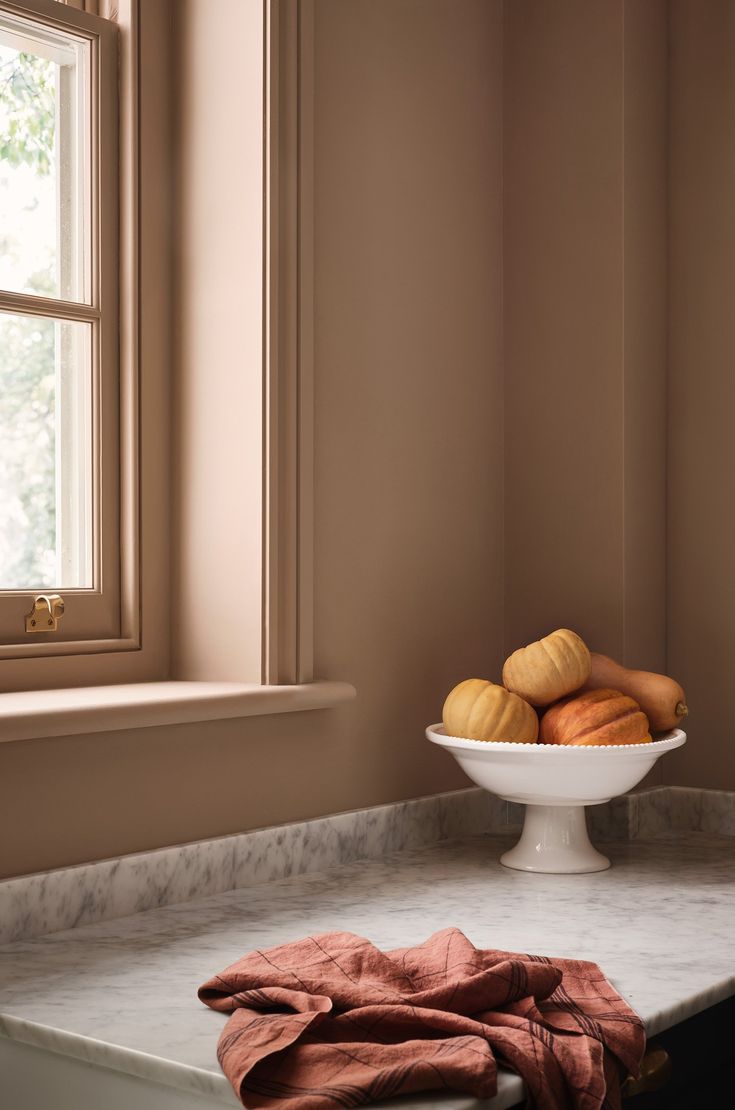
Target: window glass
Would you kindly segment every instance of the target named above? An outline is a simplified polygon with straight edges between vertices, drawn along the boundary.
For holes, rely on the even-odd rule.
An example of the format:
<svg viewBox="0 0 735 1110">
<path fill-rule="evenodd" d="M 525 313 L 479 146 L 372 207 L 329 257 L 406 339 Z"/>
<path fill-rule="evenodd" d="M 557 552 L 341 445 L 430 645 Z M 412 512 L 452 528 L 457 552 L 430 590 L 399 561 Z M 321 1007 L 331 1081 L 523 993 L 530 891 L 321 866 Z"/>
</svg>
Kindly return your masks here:
<svg viewBox="0 0 735 1110">
<path fill-rule="evenodd" d="M 92 490 L 91 324 L 1 312 L 0 317 L 0 589 L 88 588 L 93 585 Z"/>
<path fill-rule="evenodd" d="M 0 289 L 76 301 L 89 301 L 87 165 L 88 157 L 85 140 L 87 46 L 83 41 L 0 14 Z"/>
<path fill-rule="evenodd" d="M 93 587 L 92 323 L 65 319 L 64 301 L 90 302 L 89 138 L 88 111 L 89 45 L 85 39 L 0 11 L 0 303 L 7 292 L 17 298 L 0 304 L 0 590 L 55 588 L 89 588 Z M 58 300 L 58 315 L 47 307 L 36 313 L 33 299 Z"/>
</svg>

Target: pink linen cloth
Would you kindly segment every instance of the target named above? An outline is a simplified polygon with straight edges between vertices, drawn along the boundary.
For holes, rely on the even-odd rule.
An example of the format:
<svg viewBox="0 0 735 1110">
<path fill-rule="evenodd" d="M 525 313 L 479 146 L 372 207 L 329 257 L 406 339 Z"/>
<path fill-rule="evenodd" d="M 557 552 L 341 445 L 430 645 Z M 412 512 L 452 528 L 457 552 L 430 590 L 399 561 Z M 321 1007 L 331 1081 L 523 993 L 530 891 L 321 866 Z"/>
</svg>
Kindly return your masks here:
<svg viewBox="0 0 735 1110">
<path fill-rule="evenodd" d="M 198 997 L 212 1009 L 232 1014 L 219 1039 L 218 1059 L 240 1100 L 250 1109 L 281 1107 L 285 1110 L 332 1110 L 336 1107 L 354 1107 L 404 1094 L 433 1090 L 455 1091 L 487 1099 L 497 1091 L 497 1060 L 523 1077 L 530 1105 L 541 1110 L 613 1110 L 620 1106 L 620 1075 L 637 1072 L 646 1045 L 643 1023 L 593 963 L 478 949 L 457 929 L 448 927 L 418 946 L 382 952 L 366 939 L 350 933 L 332 932 L 246 955 L 201 986 Z"/>
</svg>

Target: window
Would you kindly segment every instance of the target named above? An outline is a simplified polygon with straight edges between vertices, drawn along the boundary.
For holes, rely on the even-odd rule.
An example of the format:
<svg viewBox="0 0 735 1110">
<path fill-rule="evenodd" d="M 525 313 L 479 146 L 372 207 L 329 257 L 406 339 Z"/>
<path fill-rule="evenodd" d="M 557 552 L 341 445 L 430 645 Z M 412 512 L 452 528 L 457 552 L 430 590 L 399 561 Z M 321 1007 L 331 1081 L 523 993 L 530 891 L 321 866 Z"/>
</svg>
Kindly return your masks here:
<svg viewBox="0 0 735 1110">
<path fill-rule="evenodd" d="M 0 655 L 53 654 L 118 645 L 123 629 L 121 610 L 118 237 L 117 30 L 111 22 L 50 0 L 0 1 Z M 35 635 L 26 632 L 25 618 L 38 594 L 62 594 L 65 609 L 56 631 Z"/>
<path fill-rule="evenodd" d="M 0 243 L 0 692 L 20 692 L 82 686 L 174 680 L 292 684 L 311 679 L 311 395 L 310 103 L 311 5 L 238 5 L 249 51 L 247 66 L 222 21 L 212 21 L 207 0 L 183 5 L 156 0 L 0 0 L 0 47 L 11 83 L 0 88 L 0 199 L 19 214 L 0 218 L 0 233 L 14 232 L 13 252 Z M 39 594 L 60 593 L 66 606 L 57 631 L 26 632 L 26 617 Z M 267 118 L 266 177 L 263 181 L 263 124 Z M 239 597 L 237 619 L 222 619 Z M 223 101 L 233 107 L 226 119 L 218 109 Z M 233 117 L 240 141 L 231 145 Z"/>
<path fill-rule="evenodd" d="M 36 547 L 33 528 L 22 553 L 11 543 L 0 608 L 0 732 L 5 740 L 326 707 L 355 695 L 344 683 L 312 682 L 312 484 L 312 106 L 313 4 L 236 4 L 227 23 L 211 19 L 210 0 L 184 4 L 163 0 L 0 0 L 4 31 L 22 37 L 22 53 L 43 57 L 39 42 L 56 44 L 55 64 L 71 71 L 54 77 L 54 135 L 46 138 L 46 288 L 40 291 L 0 267 L 0 317 L 18 319 L 43 351 L 47 373 L 36 375 L 53 394 L 53 403 L 27 402 L 34 420 L 52 423 L 37 434 L 46 450 L 45 495 L 38 510 L 47 530 Z M 24 634 L 24 617 L 39 590 L 60 592 L 67 604 L 59 634 Z M 20 436 L 11 417 L 5 426 L 17 439 L 10 457 L 21 470 L 41 466 L 33 435 Z M 5 484 L 6 498 L 33 487 L 26 479 Z M 57 430 L 60 410 L 77 424 Z M 10 372 L 32 360 L 6 359 Z M 55 154 L 66 126 L 65 158 Z M 82 125 L 74 133 L 65 122 L 73 114 Z"/>
</svg>

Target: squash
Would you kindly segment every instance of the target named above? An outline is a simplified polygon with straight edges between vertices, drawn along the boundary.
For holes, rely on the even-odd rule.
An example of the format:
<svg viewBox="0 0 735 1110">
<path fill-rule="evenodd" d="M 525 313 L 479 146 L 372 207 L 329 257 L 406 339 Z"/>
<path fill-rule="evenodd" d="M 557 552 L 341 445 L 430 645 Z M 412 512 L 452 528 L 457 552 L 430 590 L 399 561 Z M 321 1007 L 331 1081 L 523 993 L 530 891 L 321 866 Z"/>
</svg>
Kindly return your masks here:
<svg viewBox="0 0 735 1110">
<path fill-rule="evenodd" d="M 512 653 L 504 665 L 502 675 L 505 687 L 535 706 L 546 706 L 583 686 L 590 674 L 590 653 L 583 640 L 575 633 L 567 629 L 559 629 L 540 640 Z"/>
<path fill-rule="evenodd" d="M 535 743 L 538 736 L 538 717 L 529 704 L 503 687 L 481 679 L 468 679 L 455 686 L 446 699 L 442 714 L 445 731 L 450 736 L 481 741 L 498 741 L 522 743 Z"/>
<path fill-rule="evenodd" d="M 541 720 L 540 743 L 579 746 L 624 745 L 651 742 L 648 719 L 633 699 L 615 689 L 596 689 L 565 699 L 548 709 Z"/>
<path fill-rule="evenodd" d="M 615 688 L 636 700 L 648 718 L 652 729 L 658 731 L 669 730 L 679 726 L 688 713 L 685 691 L 675 680 L 665 675 L 647 671 L 628 669 L 607 656 L 592 652 L 590 674 L 584 689 Z"/>
</svg>

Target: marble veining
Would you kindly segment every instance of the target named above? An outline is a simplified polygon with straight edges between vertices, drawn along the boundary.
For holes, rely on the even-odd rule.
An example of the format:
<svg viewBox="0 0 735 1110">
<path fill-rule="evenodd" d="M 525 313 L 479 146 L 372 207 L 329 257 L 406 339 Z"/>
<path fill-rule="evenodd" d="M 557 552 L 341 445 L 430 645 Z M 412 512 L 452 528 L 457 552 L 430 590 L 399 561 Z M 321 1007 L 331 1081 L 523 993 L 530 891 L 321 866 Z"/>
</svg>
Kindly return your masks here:
<svg viewBox="0 0 735 1110">
<path fill-rule="evenodd" d="M 0 882 L 0 944 L 140 912 L 343 864 L 463 836 L 520 829 L 523 808 L 474 787 L 462 790 L 297 823 L 166 848 Z M 659 786 L 617 798 L 604 805 L 587 808 L 592 839 L 622 839 L 653 836 L 672 830 L 735 835 L 735 792 Z"/>
<path fill-rule="evenodd" d="M 99 921 L 115 919 L 159 906 L 170 905 L 343 864 L 358 859 L 453 838 L 519 826 L 520 809 L 475 787 L 468 789 L 301 822 L 202 841 L 11 879 L 0 883 L 0 943 L 41 935 Z"/>
<path fill-rule="evenodd" d="M 198 1003 L 195 990 L 203 980 L 251 948 L 279 944 L 306 934 L 338 928 L 355 931 L 386 947 L 416 943 L 437 929 L 456 924 L 477 945 L 595 960 L 643 1018 L 652 1034 L 735 993 L 735 857 L 732 840 L 707 834 L 670 833 L 653 839 L 611 843 L 604 848 L 615 864 L 610 871 L 589 875 L 553 876 L 507 871 L 496 861 L 513 837 L 476 836 L 351 862 L 258 885 L 6 945 L 0 951 L 0 1034 L 31 1044 L 211 1097 L 214 1103 L 237 1105 L 216 1062 L 216 1043 L 224 1018 Z M 402 1099 L 403 1110 L 415 1110 L 435 1101 L 450 1110 L 467 1110 L 480 1104 L 460 1097 Z M 504 1074 L 502 1096 L 492 1109 L 511 1105 L 521 1097 L 520 1081 Z"/>
<path fill-rule="evenodd" d="M 598 835 L 604 835 L 608 829 L 615 835 L 623 835 L 623 826 L 627 826 L 627 836 L 631 838 L 645 838 L 671 832 L 706 832 L 724 836 L 735 836 L 735 792 L 675 786 L 666 786 L 647 789 L 612 800 L 611 807 L 618 807 L 618 819 L 609 825 L 604 822 L 610 819 L 610 807 L 598 807 L 608 813 L 601 815 L 604 820 Z M 594 817 L 590 829 L 594 831 Z"/>
<path fill-rule="evenodd" d="M 675 786 L 649 788 L 613 799 L 607 805 L 587 808 L 591 836 L 637 839 L 675 832 L 706 832 L 724 836 L 735 836 L 735 792 Z"/>
</svg>

